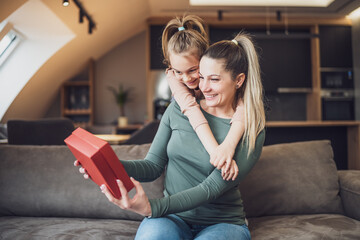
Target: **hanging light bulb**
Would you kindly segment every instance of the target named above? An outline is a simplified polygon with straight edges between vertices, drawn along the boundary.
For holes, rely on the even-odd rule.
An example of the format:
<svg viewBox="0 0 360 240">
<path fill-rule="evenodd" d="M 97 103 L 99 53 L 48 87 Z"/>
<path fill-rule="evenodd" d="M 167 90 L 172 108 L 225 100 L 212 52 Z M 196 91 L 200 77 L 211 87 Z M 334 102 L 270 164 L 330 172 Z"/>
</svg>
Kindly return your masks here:
<svg viewBox="0 0 360 240">
<path fill-rule="evenodd" d="M 65 7 L 69 6 L 69 0 L 63 0 L 63 6 Z"/>
<path fill-rule="evenodd" d="M 270 13 L 269 6 L 266 6 L 266 35 L 271 35 L 270 26 Z"/>
<path fill-rule="evenodd" d="M 91 34 L 92 34 L 92 31 L 95 26 L 93 22 L 91 21 L 89 21 L 88 29 L 88 33 Z"/>
<path fill-rule="evenodd" d="M 285 8 L 285 12 L 284 23 L 285 29 L 284 31 L 285 35 L 289 35 L 289 30 L 288 25 L 289 27 L 288 20 L 288 11 L 286 6 Z"/>
<path fill-rule="evenodd" d="M 81 8 L 79 11 L 79 23 L 83 23 L 84 13 L 84 12 Z"/>
</svg>

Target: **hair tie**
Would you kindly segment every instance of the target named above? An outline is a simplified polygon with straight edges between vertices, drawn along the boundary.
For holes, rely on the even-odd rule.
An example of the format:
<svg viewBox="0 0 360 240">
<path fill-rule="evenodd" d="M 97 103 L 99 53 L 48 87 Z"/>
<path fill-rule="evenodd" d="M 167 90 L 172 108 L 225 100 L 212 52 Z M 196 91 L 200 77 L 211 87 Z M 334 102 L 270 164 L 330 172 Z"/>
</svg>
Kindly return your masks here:
<svg viewBox="0 0 360 240">
<path fill-rule="evenodd" d="M 232 39 L 234 40 L 230 40 L 237 45 L 238 45 L 238 41 L 236 39 Z"/>
<path fill-rule="evenodd" d="M 182 31 L 186 29 L 182 26 L 180 27 L 178 27 L 178 31 Z"/>
</svg>

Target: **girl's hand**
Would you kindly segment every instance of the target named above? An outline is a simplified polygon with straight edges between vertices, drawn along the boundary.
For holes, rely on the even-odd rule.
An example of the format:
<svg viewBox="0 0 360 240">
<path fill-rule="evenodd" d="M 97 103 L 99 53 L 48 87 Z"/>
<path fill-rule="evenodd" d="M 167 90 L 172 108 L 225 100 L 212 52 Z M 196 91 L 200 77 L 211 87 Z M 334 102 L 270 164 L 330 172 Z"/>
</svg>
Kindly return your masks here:
<svg viewBox="0 0 360 240">
<path fill-rule="evenodd" d="M 176 80 L 176 77 L 173 69 L 172 68 L 168 68 L 165 70 L 166 78 L 175 78 Z"/>
<path fill-rule="evenodd" d="M 79 171 L 82 175 L 83 173 L 83 177 L 86 179 L 89 179 L 90 177 L 85 168 L 81 167 L 79 169 Z M 74 166 L 82 166 L 81 165 L 80 163 L 77 159 L 74 163 Z"/>
<path fill-rule="evenodd" d="M 180 78 L 176 77 L 175 72 L 172 68 L 167 68 L 165 71 L 166 75 L 166 79 L 168 83 L 170 88 L 172 89 L 170 90 L 174 90 L 172 88 L 177 86 L 181 86 L 181 85 L 182 84 L 184 84 L 182 78 Z M 183 86 L 184 88 L 188 88 L 184 86 Z M 181 83 L 180 85 L 179 83 Z"/>
<path fill-rule="evenodd" d="M 218 169 L 222 169 L 225 165 L 224 171 L 226 172 L 230 170 L 230 167 L 233 160 L 234 152 L 234 148 L 232 148 L 227 144 L 221 143 L 210 155 L 210 163 L 215 167 Z"/>
<path fill-rule="evenodd" d="M 228 181 L 230 180 L 234 181 L 238 175 L 239 171 L 238 167 L 235 161 L 233 160 L 232 160 L 230 165 L 230 169 L 226 172 L 225 171 L 225 166 L 221 169 L 222 171 L 222 176 L 224 180 Z"/>
<path fill-rule="evenodd" d="M 141 215 L 146 216 L 151 216 L 152 213 L 150 203 L 147 196 L 142 187 L 140 183 L 131 177 L 131 180 L 135 186 L 136 192 L 135 196 L 133 198 L 129 198 L 128 193 L 125 187 L 121 181 L 122 180 L 117 180 L 118 186 L 120 190 L 121 194 L 121 198 L 117 200 L 107 188 L 104 184 L 100 187 L 101 191 L 105 194 L 109 201 L 123 209 L 132 211 Z"/>
<path fill-rule="evenodd" d="M 165 73 L 166 75 L 169 74 L 170 71 L 173 71 L 172 68 L 169 67 L 165 69 Z"/>
</svg>

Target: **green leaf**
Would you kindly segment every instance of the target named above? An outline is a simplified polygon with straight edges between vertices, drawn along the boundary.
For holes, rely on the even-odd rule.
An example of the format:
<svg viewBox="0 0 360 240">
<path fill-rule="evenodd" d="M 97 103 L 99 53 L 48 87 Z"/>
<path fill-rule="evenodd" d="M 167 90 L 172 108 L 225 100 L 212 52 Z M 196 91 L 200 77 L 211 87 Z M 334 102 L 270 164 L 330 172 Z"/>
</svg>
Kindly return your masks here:
<svg viewBox="0 0 360 240">
<path fill-rule="evenodd" d="M 124 106 L 130 99 L 129 95 L 133 88 L 124 89 L 123 85 L 121 84 L 119 84 L 119 87 L 117 91 L 114 87 L 110 86 L 108 86 L 108 90 L 110 90 L 113 94 L 115 98 L 116 102 L 119 106 Z"/>
</svg>

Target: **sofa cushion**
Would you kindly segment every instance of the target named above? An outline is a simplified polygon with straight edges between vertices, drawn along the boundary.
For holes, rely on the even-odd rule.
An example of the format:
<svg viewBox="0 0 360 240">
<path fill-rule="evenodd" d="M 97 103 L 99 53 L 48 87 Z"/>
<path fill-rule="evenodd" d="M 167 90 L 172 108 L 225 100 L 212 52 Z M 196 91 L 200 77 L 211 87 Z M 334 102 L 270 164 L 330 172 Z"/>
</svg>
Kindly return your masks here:
<svg viewBox="0 0 360 240">
<path fill-rule="evenodd" d="M 92 239 L 96 240 L 103 239 L 110 240 L 114 239 L 129 240 L 133 240 L 140 222 L 139 221 L 121 220 L 89 219 L 67 218 L 52 218 L 30 217 L 0 217 L 0 239 L 7 239 L 18 240 L 22 239 L 33 240 L 64 239 L 68 239 L 87 240 Z"/>
<path fill-rule="evenodd" d="M 245 210 L 247 217 L 251 217 L 275 215 L 302 214 L 331 213 L 343 213 L 341 202 L 339 195 L 339 187 L 337 171 L 335 163 L 333 159 L 333 153 L 330 141 L 326 140 L 322 140 L 272 145 L 264 147 L 262 154 L 258 162 L 253 169 L 240 185 L 241 192 Z"/>
<path fill-rule="evenodd" d="M 328 240 L 333 239 L 347 239 L 349 240 L 354 239 L 359 239 L 360 233 L 360 222 L 342 215 L 332 214 L 317 214 L 315 215 L 302 215 L 280 216 L 273 216 L 254 218 L 249 218 L 249 227 L 251 234 L 253 240 L 283 239 L 310 240 L 315 240 L 324 239 Z"/>
<path fill-rule="evenodd" d="M 109 202 L 96 184 L 90 180 L 85 180 L 82 175 L 78 172 L 78 168 L 73 166 L 74 157 L 66 146 L 28 146 L 4 145 L 0 147 L 0 216 L 68 217 L 101 218 L 131 219 L 132 220 L 141 220 L 142 216 L 132 212 L 122 210 L 113 204 Z M 112 146 L 120 159 L 140 159 L 144 157 L 148 151 L 150 144 L 145 145 L 121 146 Z M 149 198 L 158 198 L 163 196 L 163 176 L 157 180 L 151 183 L 143 183 L 144 190 L 148 194 Z"/>
<path fill-rule="evenodd" d="M 360 205 L 359 207 L 360 199 L 360 171 L 358 170 L 341 170 L 343 171 L 338 171 L 340 183 L 340 194 L 342 201 L 343 207 L 346 215 L 349 217 L 356 219 L 360 221 Z"/>
</svg>

